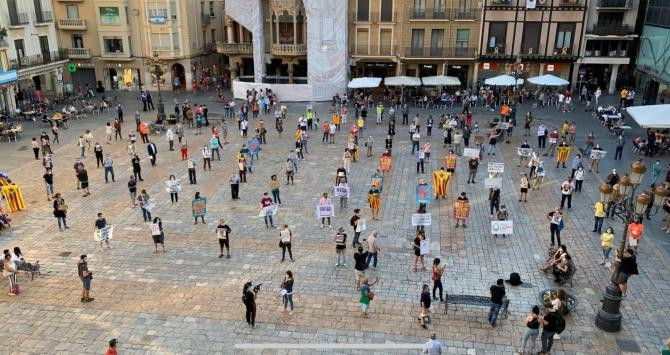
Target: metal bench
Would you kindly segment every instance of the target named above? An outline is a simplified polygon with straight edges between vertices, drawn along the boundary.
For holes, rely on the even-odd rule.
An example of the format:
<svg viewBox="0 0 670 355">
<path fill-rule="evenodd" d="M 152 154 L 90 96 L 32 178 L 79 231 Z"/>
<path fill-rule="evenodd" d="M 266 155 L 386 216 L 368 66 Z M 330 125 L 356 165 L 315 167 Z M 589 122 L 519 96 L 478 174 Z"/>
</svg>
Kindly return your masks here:
<svg viewBox="0 0 670 355">
<path fill-rule="evenodd" d="M 445 314 L 449 315 L 448 314 L 448 308 L 449 304 L 461 304 L 465 305 L 478 306 L 489 307 L 491 303 L 490 297 L 484 296 L 471 295 L 447 294 L 446 298 L 445 307 Z M 509 300 L 506 296 L 503 300 L 502 306 L 500 310 L 500 316 L 504 319 L 508 319 L 508 312 Z"/>
</svg>

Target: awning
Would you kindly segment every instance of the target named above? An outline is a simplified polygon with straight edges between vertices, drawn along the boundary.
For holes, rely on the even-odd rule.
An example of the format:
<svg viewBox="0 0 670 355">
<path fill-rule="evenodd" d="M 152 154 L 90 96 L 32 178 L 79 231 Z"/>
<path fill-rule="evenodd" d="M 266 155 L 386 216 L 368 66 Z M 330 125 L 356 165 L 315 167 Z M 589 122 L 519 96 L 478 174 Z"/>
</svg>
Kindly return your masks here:
<svg viewBox="0 0 670 355">
<path fill-rule="evenodd" d="M 352 89 L 363 88 L 372 88 L 379 87 L 380 84 L 382 79 L 377 77 L 363 77 L 361 78 L 355 78 L 350 81 L 347 86 Z"/>
<path fill-rule="evenodd" d="M 416 77 L 402 76 L 395 76 L 393 77 L 386 77 L 384 80 L 385 85 L 390 86 L 419 86 L 421 85 L 421 81 L 420 79 Z"/>
<path fill-rule="evenodd" d="M 659 105 L 636 106 L 630 107 L 625 110 L 638 124 L 641 128 L 670 128 L 670 110 L 670 104 L 665 104 Z"/>
<path fill-rule="evenodd" d="M 569 81 L 553 75 L 549 74 L 544 75 L 530 78 L 527 78 L 528 82 L 536 85 L 547 86 L 564 86 L 569 84 Z"/>
<path fill-rule="evenodd" d="M 17 74 L 16 70 L 12 69 L 13 70 L 4 71 L 0 71 L 0 84 L 5 84 L 13 82 L 17 80 Z"/>
<path fill-rule="evenodd" d="M 486 85 L 497 86 L 513 86 L 515 85 L 515 81 L 514 77 L 507 75 L 502 75 L 487 79 L 486 78 L 485 83 Z M 523 84 L 524 80 L 523 79 L 519 79 L 516 81 L 516 85 L 520 85 Z"/>
<path fill-rule="evenodd" d="M 460 80 L 456 77 L 450 76 L 430 76 L 421 78 L 424 85 L 429 86 L 460 86 L 461 84 Z"/>
</svg>

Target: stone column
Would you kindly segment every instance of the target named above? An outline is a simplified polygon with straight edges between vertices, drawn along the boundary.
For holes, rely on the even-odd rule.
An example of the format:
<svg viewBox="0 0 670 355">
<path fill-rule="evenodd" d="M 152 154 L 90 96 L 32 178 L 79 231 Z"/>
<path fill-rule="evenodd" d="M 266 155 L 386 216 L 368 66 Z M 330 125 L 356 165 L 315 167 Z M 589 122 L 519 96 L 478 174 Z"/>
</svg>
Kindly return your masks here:
<svg viewBox="0 0 670 355">
<path fill-rule="evenodd" d="M 477 62 L 473 62 L 473 73 L 472 82 L 473 86 L 476 86 L 478 78 L 479 63 Z M 468 88 L 467 83 L 465 83 L 465 87 Z M 477 90 L 480 88 L 476 88 Z"/>
<path fill-rule="evenodd" d="M 233 22 L 228 16 L 225 21 L 225 23 L 227 34 L 227 43 L 232 44 L 234 39 L 234 33 Z"/>
<path fill-rule="evenodd" d="M 619 66 L 621 65 L 617 64 L 613 64 L 612 67 L 609 84 L 608 91 L 609 94 L 614 94 L 616 89 L 616 79 L 618 75 Z"/>
</svg>

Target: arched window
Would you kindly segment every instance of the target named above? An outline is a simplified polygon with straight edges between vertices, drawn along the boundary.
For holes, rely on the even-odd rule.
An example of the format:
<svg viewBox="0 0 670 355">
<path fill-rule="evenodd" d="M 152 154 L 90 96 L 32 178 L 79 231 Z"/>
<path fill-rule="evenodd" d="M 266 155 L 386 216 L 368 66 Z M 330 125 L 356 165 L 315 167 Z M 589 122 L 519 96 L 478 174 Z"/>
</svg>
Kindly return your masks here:
<svg viewBox="0 0 670 355">
<path fill-rule="evenodd" d="M 289 15 L 288 11 L 284 11 L 278 18 L 279 22 L 279 44 L 294 44 L 294 22 L 293 16 Z"/>
</svg>

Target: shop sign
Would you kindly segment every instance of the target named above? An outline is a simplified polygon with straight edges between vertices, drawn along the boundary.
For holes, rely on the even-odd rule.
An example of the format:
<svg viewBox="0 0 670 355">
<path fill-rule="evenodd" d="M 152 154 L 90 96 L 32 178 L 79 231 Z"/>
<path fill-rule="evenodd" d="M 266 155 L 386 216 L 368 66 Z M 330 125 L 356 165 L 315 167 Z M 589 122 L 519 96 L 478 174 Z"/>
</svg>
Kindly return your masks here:
<svg viewBox="0 0 670 355">
<path fill-rule="evenodd" d="M 546 64 L 546 71 L 549 72 L 559 72 L 560 70 L 560 65 L 556 64 Z"/>
<path fill-rule="evenodd" d="M 153 24 L 163 24 L 165 23 L 167 19 L 165 17 L 161 16 L 154 16 L 149 18 L 149 22 Z"/>
<path fill-rule="evenodd" d="M 490 68 L 490 63 L 484 63 L 483 62 L 482 67 L 484 70 L 489 70 Z"/>
</svg>

